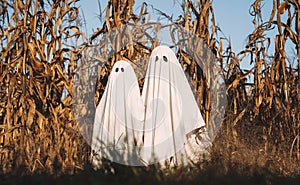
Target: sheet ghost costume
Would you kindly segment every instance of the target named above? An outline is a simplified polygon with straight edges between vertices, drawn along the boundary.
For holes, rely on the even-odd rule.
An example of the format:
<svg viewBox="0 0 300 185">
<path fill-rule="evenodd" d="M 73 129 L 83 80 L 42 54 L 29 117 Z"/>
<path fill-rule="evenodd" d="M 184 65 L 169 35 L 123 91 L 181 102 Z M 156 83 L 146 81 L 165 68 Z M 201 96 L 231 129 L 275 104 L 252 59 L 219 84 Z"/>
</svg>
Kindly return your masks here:
<svg viewBox="0 0 300 185">
<path fill-rule="evenodd" d="M 133 160 L 136 160 L 136 156 L 134 146 L 141 144 L 141 138 L 142 138 L 140 130 L 142 129 L 144 116 L 144 108 L 141 97 L 136 76 L 133 69 L 129 63 L 121 60 L 115 63 L 109 77 L 105 91 L 96 109 L 92 139 L 92 151 L 94 152 L 92 162 L 95 168 L 99 168 L 101 165 L 101 161 L 102 157 L 118 163 L 129 165 L 135 165 Z"/>
<path fill-rule="evenodd" d="M 177 153 L 177 155 L 185 155 L 185 145 L 187 141 L 186 134 L 205 125 L 204 121 L 200 112 L 198 106 L 185 75 L 173 51 L 168 46 L 158 46 L 152 51 L 146 74 L 142 93 L 142 97 L 145 107 L 144 145 L 142 153 L 142 159 L 150 164 L 150 163 L 161 162 Z"/>
</svg>

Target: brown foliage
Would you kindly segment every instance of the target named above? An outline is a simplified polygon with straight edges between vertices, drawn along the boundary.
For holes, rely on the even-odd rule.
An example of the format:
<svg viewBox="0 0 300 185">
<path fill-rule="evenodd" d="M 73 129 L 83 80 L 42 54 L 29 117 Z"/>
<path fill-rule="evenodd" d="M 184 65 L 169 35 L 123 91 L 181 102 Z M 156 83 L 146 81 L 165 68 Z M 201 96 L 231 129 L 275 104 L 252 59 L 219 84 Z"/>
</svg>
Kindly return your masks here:
<svg viewBox="0 0 300 185">
<path fill-rule="evenodd" d="M 23 173 L 41 171 L 53 172 L 56 168 L 73 171 L 78 168 L 82 168 L 85 158 L 85 149 L 84 142 L 80 140 L 80 133 L 77 132 L 72 109 L 72 90 L 73 72 L 77 62 L 80 58 L 80 46 L 66 45 L 72 42 L 76 43 L 82 35 L 76 24 L 78 14 L 78 10 L 73 0 L 62 0 L 50 2 L 42 1 L 28 1 L 15 0 L 11 1 L 1 1 L 0 38 L 1 42 L 0 83 L 0 151 L 1 171 L 6 174 L 23 166 Z"/>
<path fill-rule="evenodd" d="M 88 52 L 96 53 L 94 47 L 109 51 L 109 47 L 102 36 L 109 31 L 126 25 L 136 25 L 133 33 L 141 34 L 140 39 L 133 44 L 112 46 L 117 52 L 99 59 L 104 65 L 98 70 L 95 100 L 94 105 L 86 105 L 82 102 L 81 116 L 98 103 L 113 65 L 119 59 L 130 61 L 138 74 L 140 85 L 143 85 L 143 77 L 148 61 L 139 59 L 148 57 L 154 47 L 158 46 L 158 37 L 147 34 L 146 28 L 152 25 L 147 4 L 142 4 L 137 15 L 133 10 L 134 1 L 116 0 L 109 0 L 105 11 L 105 23 L 95 31 L 89 40 L 90 47 L 85 43 L 78 44 L 81 38 L 85 39 L 78 26 L 78 10 L 74 0 L 42 1 L 29 1 L 13 0 L 12 2 L 0 1 L 0 38 L 1 42 L 0 67 L 0 160 L 2 173 L 7 173 L 23 166 L 29 174 L 38 171 L 56 172 L 57 170 L 70 173 L 77 169 L 82 169 L 87 162 L 89 149 L 81 135 L 75 121 L 71 94 L 77 94 L 82 90 L 73 87 L 76 66 L 90 65 Z M 263 22 L 261 13 L 261 0 L 256 0 L 252 5 L 250 11 L 256 29 L 249 35 L 248 43 L 243 51 L 235 53 L 226 40 L 217 37 L 218 29 L 214 22 L 214 11 L 210 0 L 201 0 L 197 2 L 187 0 L 182 3 L 183 15 L 173 22 L 192 32 L 204 41 L 212 51 L 213 57 L 217 58 L 216 65 L 220 66 L 227 88 L 227 101 L 226 114 L 220 136 L 215 143 L 215 152 L 229 162 L 247 165 L 268 165 L 264 160 L 273 161 L 273 168 L 280 167 L 279 174 L 290 175 L 299 170 L 300 148 L 299 86 L 300 60 L 300 51 L 299 47 L 300 33 L 299 2 L 288 0 L 273 0 L 273 10 L 268 21 Z M 191 83 L 207 124 L 212 112 L 211 96 L 213 84 L 206 72 L 202 70 L 185 50 L 178 48 L 177 56 L 191 78 Z M 297 66 L 290 64 L 285 48 L 288 39 L 296 46 Z M 240 62 L 254 63 L 253 69 L 241 69 Z M 268 37 L 268 31 L 277 29 L 275 38 Z M 275 46 L 274 54 L 270 55 L 268 50 L 271 43 Z M 286 14 L 288 18 L 285 23 L 281 17 Z M 252 75 L 254 80 L 246 81 Z M 87 78 L 82 82 L 89 83 Z M 162 16 L 170 17 L 161 12 Z"/>
</svg>

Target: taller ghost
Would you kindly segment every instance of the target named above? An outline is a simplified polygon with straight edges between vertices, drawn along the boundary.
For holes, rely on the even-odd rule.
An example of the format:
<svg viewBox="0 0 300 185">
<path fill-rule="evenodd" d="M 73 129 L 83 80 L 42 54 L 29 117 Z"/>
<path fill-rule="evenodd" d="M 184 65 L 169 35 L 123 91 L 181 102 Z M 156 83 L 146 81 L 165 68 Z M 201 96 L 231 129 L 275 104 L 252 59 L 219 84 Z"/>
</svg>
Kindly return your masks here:
<svg viewBox="0 0 300 185">
<path fill-rule="evenodd" d="M 145 108 L 144 142 L 142 154 L 142 159 L 149 163 L 160 162 L 172 156 L 179 151 L 183 151 L 187 140 L 187 134 L 196 129 L 204 126 L 205 124 L 194 96 L 181 66 L 173 51 L 168 46 L 157 46 L 152 52 L 149 61 L 142 93 L 142 97 Z"/>
</svg>

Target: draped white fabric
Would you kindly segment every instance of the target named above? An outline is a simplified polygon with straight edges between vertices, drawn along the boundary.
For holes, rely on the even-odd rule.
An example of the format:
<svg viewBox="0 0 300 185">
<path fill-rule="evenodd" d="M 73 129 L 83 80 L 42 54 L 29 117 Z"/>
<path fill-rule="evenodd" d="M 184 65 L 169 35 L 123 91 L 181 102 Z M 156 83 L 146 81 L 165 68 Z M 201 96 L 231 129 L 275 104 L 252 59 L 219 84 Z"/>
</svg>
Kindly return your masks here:
<svg viewBox="0 0 300 185">
<path fill-rule="evenodd" d="M 113 67 L 104 93 L 96 110 L 94 124 L 92 140 L 92 150 L 100 157 L 93 160 L 93 165 L 99 167 L 102 156 L 103 157 L 112 161 L 128 165 L 146 165 L 164 161 L 172 156 L 175 160 L 183 159 L 185 164 L 188 159 L 192 160 L 197 159 L 197 152 L 203 152 L 203 146 L 207 147 L 211 143 L 202 145 L 197 142 L 195 134 L 189 134 L 189 139 L 187 139 L 187 134 L 198 128 L 205 126 L 205 124 L 194 96 L 184 72 L 173 51 L 168 46 L 158 46 L 152 51 L 146 73 L 141 97 L 135 72 L 130 64 L 125 61 L 118 61 Z"/>
<path fill-rule="evenodd" d="M 137 131 L 142 129 L 144 116 L 144 108 L 141 97 L 136 76 L 133 69 L 129 63 L 121 60 L 115 63 L 110 75 L 103 95 L 96 109 L 93 131 L 92 142 L 92 149 L 96 154 L 116 162 L 127 164 L 131 163 L 132 154 L 134 146 L 141 144 L 142 132 Z M 93 161 L 97 165 L 99 158 Z"/>
<path fill-rule="evenodd" d="M 162 161 L 172 156 L 180 151 L 184 151 L 185 144 L 187 140 L 186 134 L 205 125 L 204 121 L 200 112 L 198 106 L 182 68 L 173 51 L 168 46 L 158 46 L 152 51 L 145 78 L 142 94 L 142 98 L 145 106 L 144 135 L 144 143 L 141 157 L 144 161 L 152 163 Z"/>
</svg>

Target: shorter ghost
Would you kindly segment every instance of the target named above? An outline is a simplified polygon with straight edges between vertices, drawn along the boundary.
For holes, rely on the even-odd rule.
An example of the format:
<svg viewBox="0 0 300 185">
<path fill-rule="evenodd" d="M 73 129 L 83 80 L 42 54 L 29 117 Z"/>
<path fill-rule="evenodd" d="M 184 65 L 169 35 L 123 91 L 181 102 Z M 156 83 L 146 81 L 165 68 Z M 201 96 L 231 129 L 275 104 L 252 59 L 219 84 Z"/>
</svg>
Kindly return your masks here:
<svg viewBox="0 0 300 185">
<path fill-rule="evenodd" d="M 142 137 L 141 133 L 143 124 L 144 114 L 144 109 L 136 76 L 132 67 L 128 62 L 122 60 L 115 63 L 112 70 L 103 95 L 96 109 L 94 124 L 93 128 L 92 143 L 91 147 L 93 152 L 93 157 L 92 162 L 95 168 L 99 168 L 103 157 L 112 161 L 128 165 L 137 165 L 138 157 L 136 154 L 136 146 L 140 145 Z"/>
</svg>

